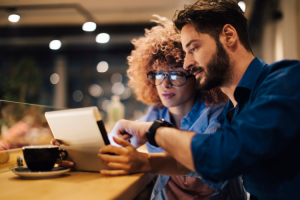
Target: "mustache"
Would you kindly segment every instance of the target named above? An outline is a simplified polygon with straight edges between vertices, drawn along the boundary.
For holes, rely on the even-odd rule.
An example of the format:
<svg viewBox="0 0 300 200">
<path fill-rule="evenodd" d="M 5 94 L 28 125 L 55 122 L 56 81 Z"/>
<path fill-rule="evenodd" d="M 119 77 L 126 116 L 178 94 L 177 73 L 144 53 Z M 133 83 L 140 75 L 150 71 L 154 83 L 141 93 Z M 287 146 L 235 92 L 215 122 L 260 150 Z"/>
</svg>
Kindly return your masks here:
<svg viewBox="0 0 300 200">
<path fill-rule="evenodd" d="M 191 74 L 193 74 L 197 72 L 201 72 L 204 71 L 204 68 L 200 67 L 193 67 L 190 71 Z"/>
</svg>

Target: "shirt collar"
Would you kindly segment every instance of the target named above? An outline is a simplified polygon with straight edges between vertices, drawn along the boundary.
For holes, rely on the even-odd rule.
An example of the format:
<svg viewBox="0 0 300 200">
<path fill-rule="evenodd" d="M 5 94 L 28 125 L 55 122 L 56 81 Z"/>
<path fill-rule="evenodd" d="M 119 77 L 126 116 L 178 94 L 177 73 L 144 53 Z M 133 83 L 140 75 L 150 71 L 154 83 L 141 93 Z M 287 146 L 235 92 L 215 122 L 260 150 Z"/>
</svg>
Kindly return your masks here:
<svg viewBox="0 0 300 200">
<path fill-rule="evenodd" d="M 181 120 L 181 126 L 182 128 L 183 124 L 188 123 L 190 124 L 194 122 L 201 114 L 202 113 L 198 111 L 201 110 L 201 111 L 207 106 L 205 106 L 201 96 L 199 94 L 199 96 L 197 95 L 195 104 L 185 117 Z M 172 124 L 171 119 L 170 113 L 168 108 L 165 110 L 168 111 L 164 114 L 161 115 L 164 116 L 164 120 L 165 120 Z"/>
<path fill-rule="evenodd" d="M 239 102 L 242 97 L 248 97 L 246 93 L 250 93 L 261 71 L 267 64 L 263 61 L 257 57 L 252 60 L 252 61 L 246 70 L 234 92 L 234 96 L 237 102 Z M 226 115 L 230 110 L 234 108 L 233 104 L 229 99 L 225 107 L 222 112 L 218 117 L 218 121 L 222 124 L 223 124 Z"/>
<path fill-rule="evenodd" d="M 251 90 L 263 67 L 265 67 L 267 64 L 263 61 L 257 57 L 255 58 L 254 58 L 248 67 L 241 79 L 237 87 L 237 88 L 240 87 L 246 88 L 250 90 Z"/>
<path fill-rule="evenodd" d="M 257 58 L 254 58 L 246 70 L 239 83 L 236 88 L 234 92 L 234 97 L 235 99 L 239 104 L 240 100 L 249 98 L 249 96 L 254 85 L 263 67 L 265 67 L 267 64 L 263 61 L 260 59 L 256 57 Z"/>
<path fill-rule="evenodd" d="M 188 113 L 181 121 L 181 126 L 182 126 L 185 120 L 189 123 L 192 124 L 195 120 L 196 119 L 201 115 L 201 112 L 198 111 L 202 111 L 205 107 L 204 102 L 201 97 L 199 98 L 197 98 L 195 103 L 191 110 Z"/>
</svg>

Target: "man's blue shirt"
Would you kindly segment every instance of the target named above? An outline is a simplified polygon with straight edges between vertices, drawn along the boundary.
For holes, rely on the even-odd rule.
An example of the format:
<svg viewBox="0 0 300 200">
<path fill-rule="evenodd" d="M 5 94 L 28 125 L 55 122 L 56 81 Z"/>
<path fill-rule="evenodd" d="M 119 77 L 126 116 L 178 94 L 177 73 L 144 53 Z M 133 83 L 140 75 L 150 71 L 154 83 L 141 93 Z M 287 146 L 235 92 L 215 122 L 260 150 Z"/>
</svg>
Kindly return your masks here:
<svg viewBox="0 0 300 200">
<path fill-rule="evenodd" d="M 196 134 L 193 138 L 191 144 L 195 168 L 204 178 L 212 180 L 224 180 L 232 178 L 238 175 L 243 174 L 245 186 L 248 192 L 254 195 L 260 200 L 269 199 L 300 199 L 300 116 L 300 62 L 295 60 L 290 62 L 286 60 L 268 65 L 258 58 L 255 58 L 248 67 L 237 87 L 234 93 L 234 97 L 238 104 L 235 108 L 230 100 L 218 118 L 222 126 L 215 134 L 208 135 L 202 134 Z M 234 112 L 230 123 L 229 112 Z"/>
</svg>

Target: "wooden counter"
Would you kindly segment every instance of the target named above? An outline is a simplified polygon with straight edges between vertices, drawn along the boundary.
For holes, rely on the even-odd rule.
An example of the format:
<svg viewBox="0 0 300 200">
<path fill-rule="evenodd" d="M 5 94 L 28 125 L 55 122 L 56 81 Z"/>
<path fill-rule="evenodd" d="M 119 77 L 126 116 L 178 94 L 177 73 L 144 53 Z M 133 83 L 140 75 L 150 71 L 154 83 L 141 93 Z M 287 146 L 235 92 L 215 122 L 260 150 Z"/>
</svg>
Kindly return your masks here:
<svg viewBox="0 0 300 200">
<path fill-rule="evenodd" d="M 37 200 L 53 200 L 57 199 L 70 200 L 86 200 L 90 199 L 109 200 L 115 199 L 128 200 L 132 199 L 142 191 L 142 190 L 153 178 L 152 174 L 143 174 L 143 173 L 124 176 L 105 176 L 98 173 L 73 171 L 65 173 L 65 174 L 59 177 L 50 179 L 36 179 L 38 180 L 24 179 L 20 178 L 12 172 L 7 172 L 0 173 L 0 200 L 16 200 L 21 199 L 28 200 L 26 199 Z"/>
<path fill-rule="evenodd" d="M 90 172 L 70 171 L 57 178 L 45 179 L 22 179 L 11 171 L 6 171 L 1 173 L 0 174 L 0 200 L 54 200 L 58 199 L 69 200 L 110 200 L 115 199 L 126 200 L 130 200 L 137 196 L 154 177 L 152 174 L 144 173 L 122 176 L 105 176 L 98 173 Z M 146 151 L 145 147 L 141 147 L 138 151 Z M 22 151 L 14 150 L 21 154 L 22 156 Z"/>
</svg>

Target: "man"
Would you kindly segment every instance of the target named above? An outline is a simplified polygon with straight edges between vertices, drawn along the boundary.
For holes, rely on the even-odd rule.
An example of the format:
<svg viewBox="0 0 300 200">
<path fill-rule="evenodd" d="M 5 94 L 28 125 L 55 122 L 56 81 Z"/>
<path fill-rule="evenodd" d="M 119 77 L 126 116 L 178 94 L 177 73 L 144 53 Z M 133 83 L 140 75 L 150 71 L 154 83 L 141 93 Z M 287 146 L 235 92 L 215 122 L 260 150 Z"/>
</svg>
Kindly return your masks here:
<svg viewBox="0 0 300 200">
<path fill-rule="evenodd" d="M 219 86 L 230 99 L 223 111 L 218 118 L 223 128 L 211 135 L 178 130 L 173 128 L 166 127 L 158 122 L 135 122 L 123 120 L 118 122 L 112 131 L 126 139 L 134 136 L 140 144 L 148 141 L 159 146 L 183 165 L 189 169 L 198 172 L 205 178 L 215 181 L 229 179 L 242 174 L 247 191 L 255 198 L 262 199 L 300 199 L 299 189 L 300 185 L 300 125 L 297 121 L 300 110 L 300 82 L 298 76 L 300 72 L 300 61 L 282 61 L 268 65 L 258 58 L 254 57 L 250 47 L 247 31 L 247 21 L 241 10 L 235 2 L 227 0 L 220 1 L 214 0 L 201 0 L 178 12 L 174 22 L 176 27 L 181 33 L 181 40 L 183 48 L 186 53 L 184 68 L 189 70 L 195 75 L 200 87 L 206 90 Z"/>
</svg>

